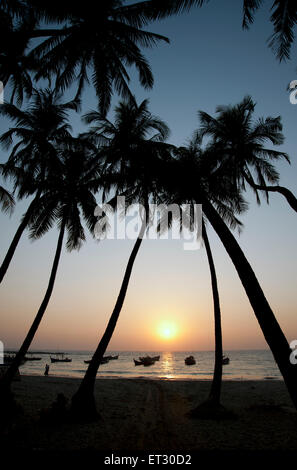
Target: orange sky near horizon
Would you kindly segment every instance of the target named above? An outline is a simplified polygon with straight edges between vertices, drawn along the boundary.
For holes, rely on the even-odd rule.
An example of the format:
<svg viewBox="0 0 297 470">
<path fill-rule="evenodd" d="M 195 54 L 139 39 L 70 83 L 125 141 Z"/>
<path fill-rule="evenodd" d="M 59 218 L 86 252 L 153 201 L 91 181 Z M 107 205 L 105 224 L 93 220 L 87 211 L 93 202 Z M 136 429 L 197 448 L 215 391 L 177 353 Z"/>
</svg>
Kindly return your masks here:
<svg viewBox="0 0 297 470">
<path fill-rule="evenodd" d="M 209 270 L 204 249 L 188 252 L 183 250 L 181 241 L 144 241 L 136 259 L 126 298 L 109 350 L 162 351 L 214 350 L 214 325 Z M 30 349 L 73 350 L 94 350 L 103 333 L 114 305 L 133 242 L 110 240 L 98 243 L 88 239 L 87 244 L 78 252 L 69 253 L 63 252 L 52 298 Z M 57 232 L 53 230 L 47 237 L 31 244 L 24 238 L 6 279 L 2 284 L 1 321 L 2 340 L 7 348 L 19 347 L 36 313 L 44 294 L 48 279 L 51 262 L 50 254 L 54 253 Z M 267 345 L 235 270 L 212 230 L 210 230 L 210 239 L 216 264 L 221 303 L 224 351 L 234 349 L 266 349 Z M 247 240 L 257 236 L 262 246 L 262 252 L 248 250 L 247 254 L 271 305 L 289 341 L 297 338 L 297 331 L 295 319 L 295 280 L 297 276 L 296 265 L 290 263 L 293 256 L 284 249 L 270 256 L 278 234 L 271 235 L 271 241 L 262 242 L 256 228 L 250 228 L 238 238 L 244 249 Z M 177 328 L 174 336 L 167 338 L 159 334 L 159 328 L 165 321 Z M 290 265 L 291 274 L 286 280 L 278 275 Z M 255 209 L 261 212 L 258 217 L 263 219 L 264 209 Z M 46 259 L 42 256 L 46 248 L 48 253 Z M 26 275 L 30 268 L 30 276 Z"/>
<path fill-rule="evenodd" d="M 185 145 L 199 125 L 197 114 L 200 109 L 214 116 L 217 105 L 238 104 L 248 93 L 256 103 L 254 119 L 281 116 L 285 141 L 277 150 L 285 152 L 291 157 L 291 165 L 284 161 L 275 163 L 280 175 L 280 184 L 297 193 L 297 159 L 296 128 L 297 106 L 290 103 L 287 87 L 291 80 L 297 79 L 296 64 L 297 40 L 292 47 L 292 60 L 280 63 L 267 45 L 267 39 L 273 31 L 267 1 L 259 10 L 249 31 L 242 31 L 242 2 L 231 0 L 209 2 L 202 8 L 193 8 L 189 14 L 178 15 L 150 26 L 150 30 L 168 36 L 171 42 L 143 51 L 153 70 L 155 82 L 152 90 L 144 90 L 140 85 L 136 71 L 131 69 L 131 89 L 139 104 L 144 99 L 149 99 L 149 110 L 167 123 L 171 131 L 169 142 L 175 145 Z M 123 308 L 108 350 L 163 351 L 194 351 L 214 349 L 214 323 L 210 276 L 205 250 L 185 251 L 181 240 L 144 240 L 136 259 Z M 37 350 L 94 350 L 103 334 L 118 295 L 125 269 L 134 241 L 108 240 L 98 243 L 89 236 L 79 252 L 68 253 L 63 249 L 53 293 L 31 348 Z M 297 216 L 281 195 L 272 194 L 268 206 L 263 196 L 260 207 L 256 204 L 255 195 L 247 191 L 248 212 L 240 218 L 244 225 L 241 235 L 234 233 L 253 269 L 275 315 L 289 342 L 297 338 L 296 304 L 297 282 L 297 252 L 296 248 Z M 57 243 L 58 233 L 55 227 L 39 240 L 32 243 L 24 232 L 6 276 L 0 287 L 0 339 L 7 348 L 16 349 L 20 346 L 37 312 L 45 293 Z M 209 237 L 217 272 L 221 304 L 224 350 L 241 349 L 267 349 L 267 345 L 234 267 L 215 233 L 209 226 Z M 0 212 L 0 263 L 4 257 L 29 202 L 24 200 L 17 203 L 11 218 Z M 87 88 L 82 99 L 82 114 L 94 109 L 97 102 L 94 91 Z M 75 135 L 86 130 L 80 119 L 80 114 L 73 113 L 70 120 Z M 158 330 L 164 321 L 176 326 L 176 334 L 166 338 Z M 0 134 L 7 131 L 13 124 L 2 116 L 0 122 Z M 0 149 L 0 163 L 6 161 L 9 154 L 5 149 Z M 113 107 L 118 104 L 118 96 L 114 95 L 111 112 L 108 116 L 113 121 Z M 65 97 L 73 99 L 71 90 Z"/>
</svg>

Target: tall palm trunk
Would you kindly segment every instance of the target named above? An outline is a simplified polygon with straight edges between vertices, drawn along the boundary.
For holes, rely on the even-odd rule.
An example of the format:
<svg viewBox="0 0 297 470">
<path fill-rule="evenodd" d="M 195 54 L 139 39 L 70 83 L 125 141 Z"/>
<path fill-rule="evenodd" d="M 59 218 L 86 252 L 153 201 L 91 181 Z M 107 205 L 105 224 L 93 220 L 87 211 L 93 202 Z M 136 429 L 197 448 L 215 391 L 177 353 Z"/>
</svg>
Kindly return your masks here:
<svg viewBox="0 0 297 470">
<path fill-rule="evenodd" d="M 215 267 L 211 250 L 207 234 L 206 228 L 203 221 L 202 229 L 202 233 L 207 255 L 210 270 L 211 278 L 212 289 L 213 299 L 214 315 L 215 333 L 215 361 L 213 378 L 209 397 L 209 401 L 211 401 L 216 404 L 220 404 L 221 389 L 222 379 L 222 358 L 223 354 L 222 339 L 221 316 L 220 303 L 219 296 L 216 273 Z"/>
<path fill-rule="evenodd" d="M 43 300 L 35 318 L 20 349 L 19 350 L 11 365 L 0 382 L 0 387 L 1 391 L 4 389 L 9 390 L 12 381 L 22 360 L 27 352 L 34 338 L 36 332 L 39 326 L 50 299 L 53 289 L 57 272 L 59 262 L 62 249 L 65 229 L 66 219 L 64 218 L 61 225 L 57 246 L 49 281 L 47 289 Z"/>
<path fill-rule="evenodd" d="M 33 213 L 40 196 L 42 190 L 39 190 L 32 202 L 30 204 L 13 238 L 9 248 L 0 268 L 0 283 L 1 283 L 6 273 L 14 254 L 21 237 L 24 231 L 27 227 L 31 217 Z"/>
<path fill-rule="evenodd" d="M 147 223 L 144 217 L 139 234 L 129 258 L 120 290 L 115 306 L 105 331 L 94 354 L 79 388 L 72 398 L 71 409 L 72 414 L 81 419 L 94 419 L 97 415 L 94 393 L 95 379 L 102 359 L 107 348 L 116 326 L 123 304 L 127 291 L 130 278 L 135 260 L 141 244 L 146 229 Z"/>
<path fill-rule="evenodd" d="M 292 400 L 297 409 L 297 367 L 290 363 L 289 359 L 291 352 L 289 345 L 275 317 L 256 277 L 255 274 L 235 238 L 220 216 L 208 200 L 203 201 L 203 211 L 221 240 L 233 263 L 237 271 L 263 333 L 283 377 Z"/>
</svg>

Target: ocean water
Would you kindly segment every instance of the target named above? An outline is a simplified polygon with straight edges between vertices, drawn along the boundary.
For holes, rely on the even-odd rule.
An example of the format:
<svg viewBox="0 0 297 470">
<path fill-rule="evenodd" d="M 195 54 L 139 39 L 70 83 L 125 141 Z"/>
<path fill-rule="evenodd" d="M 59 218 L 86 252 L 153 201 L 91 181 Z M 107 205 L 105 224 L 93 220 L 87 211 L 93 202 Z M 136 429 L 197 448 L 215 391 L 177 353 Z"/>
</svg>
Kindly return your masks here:
<svg viewBox="0 0 297 470">
<path fill-rule="evenodd" d="M 112 360 L 105 364 L 100 366 L 97 377 L 110 377 L 131 378 L 135 377 L 177 379 L 212 379 L 214 363 L 214 352 L 202 351 L 172 352 L 163 352 L 153 351 L 149 352 L 137 351 L 108 351 L 105 355 L 119 355 L 118 360 Z M 229 365 L 223 365 L 223 380 L 254 380 L 275 379 L 282 379 L 281 375 L 270 351 L 264 350 L 249 350 L 235 351 L 224 352 L 230 359 Z M 65 351 L 66 356 L 73 360 L 69 363 L 51 363 L 48 352 L 35 354 L 41 357 L 41 361 L 29 361 L 20 367 L 20 373 L 27 375 L 43 375 L 46 363 L 50 365 L 49 376 L 71 377 L 82 378 L 88 366 L 83 361 L 91 359 L 92 352 L 74 351 Z M 160 360 L 153 365 L 148 367 L 134 365 L 133 359 L 147 354 L 154 356 L 160 354 Z M 184 358 L 192 354 L 196 360 L 196 364 L 191 366 L 185 365 Z"/>
</svg>

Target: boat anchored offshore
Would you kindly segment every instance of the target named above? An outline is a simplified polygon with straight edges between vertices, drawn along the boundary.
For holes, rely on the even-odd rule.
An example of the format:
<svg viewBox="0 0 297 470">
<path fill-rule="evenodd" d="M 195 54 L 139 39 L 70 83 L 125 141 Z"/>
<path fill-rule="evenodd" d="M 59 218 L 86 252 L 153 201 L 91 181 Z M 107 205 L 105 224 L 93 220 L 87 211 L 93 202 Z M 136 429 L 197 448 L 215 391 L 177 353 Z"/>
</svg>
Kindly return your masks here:
<svg viewBox="0 0 297 470">
<path fill-rule="evenodd" d="M 194 365 L 196 364 L 196 360 L 195 359 L 192 355 L 188 357 L 185 360 L 185 364 L 188 365 Z"/>
<path fill-rule="evenodd" d="M 26 355 L 24 359 L 26 360 L 24 361 L 37 361 L 41 360 L 41 357 L 33 356 L 32 353 L 28 353 L 28 355 Z"/>
<path fill-rule="evenodd" d="M 152 357 L 148 356 L 143 356 L 145 357 L 139 357 L 139 360 L 135 360 L 134 358 L 134 362 L 135 366 L 140 365 L 148 366 L 152 365 L 157 361 L 159 361 L 160 357 L 161 356 L 156 356 Z"/>
<path fill-rule="evenodd" d="M 222 364 L 225 365 L 229 364 L 230 360 L 228 357 L 223 356 L 222 359 Z"/>
<path fill-rule="evenodd" d="M 100 364 L 107 364 L 109 362 L 110 358 L 105 357 L 104 356 L 100 362 Z M 85 365 L 86 364 L 90 364 L 91 363 L 91 359 L 89 360 L 84 360 Z"/>
<path fill-rule="evenodd" d="M 55 356 L 57 357 L 54 357 L 50 356 L 51 363 L 64 362 L 72 362 L 72 359 L 68 358 L 69 357 L 64 357 L 64 353 L 56 353 Z"/>
</svg>

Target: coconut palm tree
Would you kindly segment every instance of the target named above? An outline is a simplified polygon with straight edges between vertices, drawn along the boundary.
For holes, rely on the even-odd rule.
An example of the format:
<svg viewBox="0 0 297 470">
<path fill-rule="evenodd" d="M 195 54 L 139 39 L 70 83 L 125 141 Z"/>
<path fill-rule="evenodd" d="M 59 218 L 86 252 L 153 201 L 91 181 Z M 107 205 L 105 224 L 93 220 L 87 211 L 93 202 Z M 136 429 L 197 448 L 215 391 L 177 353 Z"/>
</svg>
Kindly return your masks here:
<svg viewBox="0 0 297 470">
<path fill-rule="evenodd" d="M 258 193 L 259 189 L 264 192 L 268 202 L 270 192 L 277 192 L 283 195 L 292 208 L 297 212 L 297 199 L 290 190 L 278 185 L 279 175 L 272 162 L 281 159 L 285 159 L 290 162 L 288 155 L 284 152 L 264 147 L 264 143 L 268 142 L 276 146 L 281 145 L 284 140 L 280 115 L 275 117 L 260 118 L 254 121 L 253 116 L 256 104 L 250 96 L 246 96 L 239 104 L 232 106 L 218 106 L 216 110 L 217 117 L 213 117 L 203 111 L 199 112 L 202 134 L 211 137 L 218 157 L 218 164 L 225 166 L 230 175 L 237 183 L 241 189 L 245 189 L 246 182 L 254 190 L 259 204 L 261 202 Z"/>
<path fill-rule="evenodd" d="M 49 280 L 45 295 L 33 322 L 14 360 L 0 382 L 1 393 L 8 394 L 11 382 L 21 362 L 32 342 L 48 305 L 53 290 L 63 245 L 65 231 L 68 235 L 66 244 L 67 250 L 79 249 L 85 238 L 85 230 L 81 222 L 83 218 L 92 235 L 96 221 L 94 214 L 96 203 L 94 194 L 98 189 L 100 182 L 100 167 L 91 147 L 77 139 L 72 139 L 71 141 L 60 145 L 57 151 L 60 161 L 60 166 L 48 174 L 43 193 L 40 197 L 38 205 L 30 221 L 30 237 L 34 239 L 41 238 L 55 223 L 59 229 L 58 241 Z"/>
<path fill-rule="evenodd" d="M 85 85 L 91 81 L 98 97 L 101 111 L 105 114 L 109 108 L 112 94 L 114 90 L 123 98 L 132 97 L 129 85 L 130 78 L 126 67 L 135 66 L 139 74 L 139 81 L 144 88 L 151 88 L 153 84 L 153 76 L 149 65 L 139 48 L 156 46 L 160 41 L 170 42 L 165 36 L 143 30 L 150 22 L 176 14 L 195 6 L 201 6 L 208 0 L 178 0 L 162 1 L 150 0 L 128 4 L 123 0 L 101 0 L 99 13 L 97 8 L 95 12 L 93 1 L 87 0 L 82 3 L 62 3 L 57 0 L 39 2 L 35 0 L 26 0 L 22 3 L 3 1 L 2 6 L 2 13 L 9 16 L 13 35 L 11 43 L 18 43 L 18 54 L 12 53 L 8 47 L 7 54 L 9 63 L 15 63 L 15 57 L 18 56 L 18 67 L 5 68 L 17 82 L 21 78 L 30 82 L 31 73 L 39 67 L 34 79 L 55 77 L 57 90 L 63 91 L 73 83 L 77 84 L 76 99 L 80 96 Z M 25 29 L 24 41 L 16 41 L 18 31 L 13 26 L 15 18 Z M 39 38 L 39 45 L 34 41 L 28 51 L 26 46 L 28 39 Z M 43 28 L 44 22 L 54 24 L 52 28 Z M 23 70 L 23 76 L 19 75 L 18 70 Z M 27 21 L 29 16 L 31 23 Z"/>
<path fill-rule="evenodd" d="M 105 352 L 115 329 L 125 298 L 134 263 L 150 220 L 149 202 L 158 200 L 158 195 L 155 184 L 155 175 L 158 170 L 159 161 L 169 150 L 164 142 L 170 132 L 164 122 L 151 114 L 148 110 L 148 103 L 146 99 L 138 106 L 134 98 L 128 102 L 122 102 L 115 108 L 115 119 L 113 123 L 104 118 L 102 113 L 94 111 L 87 114 L 84 119 L 89 124 L 94 122 L 98 125 L 90 130 L 91 137 L 97 137 L 103 146 L 102 152 L 105 157 L 105 171 L 102 176 L 107 186 L 107 191 L 111 187 L 119 194 L 126 193 L 126 204 L 140 203 L 144 209 L 139 233 L 129 258 L 117 300 L 105 331 L 98 345 L 78 390 L 72 398 L 71 411 L 77 418 L 87 420 L 97 417 L 94 390 L 96 375 Z"/>
<path fill-rule="evenodd" d="M 29 57 L 40 62 L 39 70 L 35 77 L 37 80 L 41 78 L 56 77 L 55 85 L 57 90 L 63 91 L 73 83 L 77 83 L 76 99 L 80 97 L 85 85 L 91 81 L 99 100 L 101 110 L 105 115 L 110 105 L 111 97 L 114 89 L 120 96 L 127 98 L 132 96 L 129 86 L 130 78 L 126 67 L 135 66 L 139 74 L 139 81 L 144 88 L 151 88 L 153 84 L 153 76 L 149 65 L 139 47 L 151 47 L 162 41 L 169 42 L 164 36 L 142 30 L 142 26 L 146 23 L 140 7 L 136 8 L 130 5 L 124 6 L 123 2 L 118 0 L 101 0 L 100 5 L 100 13 L 94 11 L 94 4 L 89 0 L 83 3 L 62 4 L 56 1 L 35 2 L 34 0 L 27 0 L 26 4 L 34 9 L 34 13 L 39 20 L 45 20 L 61 24 L 61 28 L 43 29 L 36 27 L 31 29 L 31 37 L 47 37 L 29 52 Z"/>
<path fill-rule="evenodd" d="M 283 377 L 294 405 L 297 407 L 297 371 L 289 360 L 291 352 L 288 342 L 267 300 L 252 268 L 234 236 L 227 226 L 218 210 L 217 203 L 209 191 L 204 188 L 211 189 L 213 194 L 216 189 L 216 180 L 212 180 L 213 176 L 221 174 L 225 181 L 222 185 L 230 185 L 234 191 L 240 193 L 242 186 L 239 179 L 240 171 L 228 163 L 228 154 L 232 157 L 232 153 L 227 146 L 226 153 L 221 145 L 217 146 L 215 138 L 213 134 L 214 142 L 212 146 L 216 151 L 220 149 L 223 153 L 217 155 L 217 163 L 209 175 L 209 181 L 206 180 L 205 186 L 201 186 L 199 178 L 200 174 L 195 173 L 191 167 L 187 169 L 186 165 L 179 167 L 177 162 L 176 169 L 172 168 L 170 181 L 166 183 L 168 187 L 167 191 L 174 191 L 174 188 L 179 186 L 179 193 L 186 198 L 192 198 L 203 205 L 203 212 L 221 240 L 237 271 L 263 333 Z M 257 152 L 261 157 L 261 147 L 265 156 L 266 150 L 263 145 L 266 139 L 277 142 L 275 138 L 275 128 L 279 128 L 277 122 L 276 125 L 267 125 L 266 131 L 258 141 Z M 242 145 L 239 149 L 238 155 L 250 155 L 249 165 L 255 157 L 248 144 L 246 148 Z M 218 132 L 224 133 L 224 129 L 218 128 Z M 202 124 L 201 133 L 206 132 Z M 186 187 L 182 185 L 183 180 L 187 182 Z"/>
<path fill-rule="evenodd" d="M 235 217 L 235 213 L 240 213 L 246 210 L 247 206 L 236 186 L 230 182 L 228 174 L 224 174 L 221 167 L 217 166 L 217 159 L 211 145 L 202 148 L 203 135 L 197 130 L 187 146 L 178 148 L 173 152 L 177 160 L 175 169 L 169 174 L 180 173 L 180 182 L 170 189 L 166 199 L 167 205 L 174 202 L 182 205 L 186 203 L 193 206 L 198 200 L 190 196 L 187 187 L 190 183 L 189 175 L 196 180 L 195 187 L 207 194 L 209 199 L 215 204 L 223 217 L 232 228 L 241 226 L 240 221 Z M 209 265 L 211 280 L 213 301 L 215 340 L 215 361 L 213 378 L 209 395 L 207 400 L 189 413 L 193 417 L 229 417 L 230 412 L 221 405 L 222 363 L 223 352 L 221 318 L 221 312 L 217 279 L 215 266 L 206 228 L 205 222 L 202 217 L 202 235 Z M 183 216 L 183 222 L 188 220 L 187 224 L 194 230 L 198 229 L 193 218 L 194 209 Z"/>
<path fill-rule="evenodd" d="M 0 283 L 3 280 L 21 237 L 29 223 L 34 212 L 39 203 L 40 197 L 43 191 L 43 186 L 46 181 L 48 172 L 53 170 L 59 162 L 54 145 L 64 139 L 69 138 L 71 129 L 68 123 L 68 117 L 67 110 L 72 109 L 77 110 L 79 105 L 72 102 L 60 103 L 61 96 L 50 90 L 33 91 L 33 99 L 28 108 L 24 111 L 12 104 L 4 104 L 0 106 L 0 114 L 10 118 L 16 125 L 0 136 L 0 142 L 6 150 L 13 145 L 7 163 L 3 167 L 4 175 L 12 177 L 19 199 L 34 196 L 14 236 L 0 269 Z M 13 144 L 15 136 L 19 140 Z"/>
</svg>

